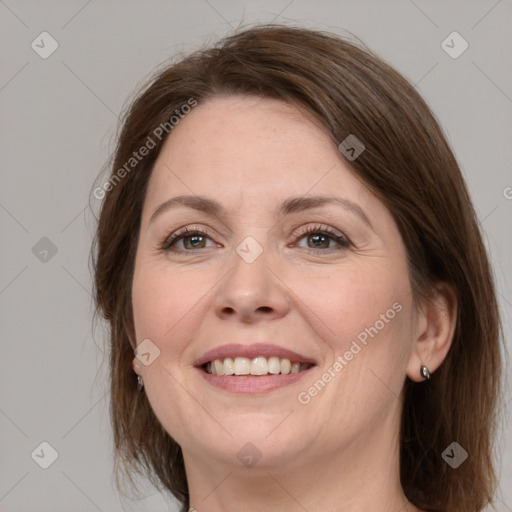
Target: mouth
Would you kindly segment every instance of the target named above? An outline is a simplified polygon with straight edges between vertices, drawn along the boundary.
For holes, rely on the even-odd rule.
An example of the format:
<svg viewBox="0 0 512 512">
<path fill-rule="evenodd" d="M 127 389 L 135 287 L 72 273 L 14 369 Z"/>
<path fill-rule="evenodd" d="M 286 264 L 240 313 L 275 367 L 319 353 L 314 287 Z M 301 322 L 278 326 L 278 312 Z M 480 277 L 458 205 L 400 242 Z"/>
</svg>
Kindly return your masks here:
<svg viewBox="0 0 512 512">
<path fill-rule="evenodd" d="M 257 345 L 226 345 L 210 351 L 195 363 L 195 367 L 200 371 L 204 379 L 211 385 L 236 393 L 264 393 L 291 384 L 301 378 L 316 365 L 314 361 L 292 351 L 272 345 L 255 344 Z"/>
<path fill-rule="evenodd" d="M 258 356 L 253 358 L 241 357 L 228 357 L 223 359 L 216 359 L 205 364 L 202 367 L 207 374 L 238 377 L 243 376 L 256 376 L 279 375 L 298 374 L 308 369 L 313 365 L 310 363 L 302 363 L 285 358 L 274 356 L 267 358 L 263 356 Z"/>
</svg>

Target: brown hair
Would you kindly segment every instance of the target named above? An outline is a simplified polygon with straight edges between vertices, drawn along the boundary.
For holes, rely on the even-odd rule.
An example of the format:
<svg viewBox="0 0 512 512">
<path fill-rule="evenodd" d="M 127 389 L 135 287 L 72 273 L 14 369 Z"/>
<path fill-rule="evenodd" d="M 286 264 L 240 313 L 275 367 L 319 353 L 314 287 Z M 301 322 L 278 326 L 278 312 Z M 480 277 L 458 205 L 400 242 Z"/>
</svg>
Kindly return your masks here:
<svg viewBox="0 0 512 512">
<path fill-rule="evenodd" d="M 478 511 L 491 501 L 496 482 L 492 458 L 501 373 L 500 326 L 492 275 L 475 214 L 455 157 L 429 108 L 410 83 L 373 53 L 332 34 L 278 25 L 266 25 L 243 30 L 156 73 L 125 113 L 108 184 L 101 189 L 105 191 L 93 252 L 97 309 L 110 323 L 111 413 L 115 444 L 116 468 L 131 479 L 130 472 L 144 473 L 153 483 L 170 491 L 183 505 L 183 511 L 189 506 L 187 482 L 181 449 L 158 422 L 144 393 L 138 393 L 131 363 L 134 356 L 134 329 L 131 298 L 131 286 L 143 202 L 153 165 L 166 138 L 153 135 L 159 126 L 174 127 L 169 121 L 191 99 L 199 104 L 219 94 L 248 94 L 291 102 L 306 110 L 325 126 L 336 145 L 353 133 L 365 144 L 366 149 L 355 161 L 347 162 L 363 183 L 375 193 L 392 213 L 407 249 L 411 283 L 418 297 L 425 298 L 436 282 L 452 284 L 458 299 L 458 316 L 453 342 L 446 359 L 427 384 L 406 380 L 402 418 L 400 463 L 402 488 L 409 501 L 427 511 Z M 440 454 L 455 440 L 470 454 L 467 460 L 455 470 L 445 463 Z M 156 144 L 141 161 L 129 160 L 146 143 L 149 136 Z"/>
</svg>

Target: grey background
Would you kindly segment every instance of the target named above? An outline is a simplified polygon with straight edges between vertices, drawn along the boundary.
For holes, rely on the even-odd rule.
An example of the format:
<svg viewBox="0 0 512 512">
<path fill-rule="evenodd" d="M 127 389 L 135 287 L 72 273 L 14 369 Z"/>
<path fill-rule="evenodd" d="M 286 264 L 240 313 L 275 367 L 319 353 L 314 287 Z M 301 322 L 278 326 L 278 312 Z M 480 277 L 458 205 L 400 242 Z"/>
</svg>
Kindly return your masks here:
<svg viewBox="0 0 512 512">
<path fill-rule="evenodd" d="M 314 1 L 294 0 L 237 2 L 233 0 L 161 1 L 0 1 L 0 103 L 2 119 L 0 130 L 1 169 L 0 210 L 1 247 L 0 292 L 2 352 L 0 378 L 0 510 L 9 512 L 66 511 L 176 510 L 147 484 L 139 501 L 120 498 L 113 488 L 104 337 L 101 328 L 92 331 L 91 279 L 87 259 L 94 223 L 88 204 L 92 183 L 111 152 L 119 112 L 132 91 L 156 65 L 181 51 L 190 51 L 225 34 L 243 22 L 270 21 L 293 23 L 347 35 L 354 34 L 412 81 L 434 110 L 447 134 L 466 177 L 482 225 L 495 270 L 506 338 L 510 346 L 512 244 L 510 234 L 512 183 L 512 0 L 450 1 L 401 0 L 387 1 Z M 501 483 L 496 510 L 512 511 L 512 457 L 512 432 L 507 421 L 500 432 Z M 441 42 L 455 30 L 470 44 L 468 50 L 455 60 L 442 49 Z M 44 60 L 30 46 L 43 30 L 49 32 L 60 46 L 51 56 Z M 45 471 L 30 456 L 43 440 L 57 451 L 58 459 Z M 511 402 L 502 409 L 509 420 Z M 509 386 L 503 401 L 508 402 L 512 394 Z"/>
</svg>

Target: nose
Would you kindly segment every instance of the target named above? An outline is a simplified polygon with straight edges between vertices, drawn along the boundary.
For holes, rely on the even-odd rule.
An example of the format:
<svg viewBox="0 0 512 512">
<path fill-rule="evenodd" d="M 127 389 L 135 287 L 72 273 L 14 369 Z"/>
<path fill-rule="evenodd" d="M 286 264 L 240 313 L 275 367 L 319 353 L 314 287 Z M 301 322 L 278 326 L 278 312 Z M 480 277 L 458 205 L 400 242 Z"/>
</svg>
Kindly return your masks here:
<svg viewBox="0 0 512 512">
<path fill-rule="evenodd" d="M 254 261 L 250 263 L 246 262 L 234 250 L 231 262 L 231 269 L 218 287 L 214 302 L 215 313 L 221 318 L 246 323 L 254 323 L 265 320 L 267 321 L 274 320 L 284 317 L 290 309 L 290 301 L 288 297 L 286 287 L 275 272 L 268 265 L 268 260 L 265 256 L 265 251 Z"/>
</svg>

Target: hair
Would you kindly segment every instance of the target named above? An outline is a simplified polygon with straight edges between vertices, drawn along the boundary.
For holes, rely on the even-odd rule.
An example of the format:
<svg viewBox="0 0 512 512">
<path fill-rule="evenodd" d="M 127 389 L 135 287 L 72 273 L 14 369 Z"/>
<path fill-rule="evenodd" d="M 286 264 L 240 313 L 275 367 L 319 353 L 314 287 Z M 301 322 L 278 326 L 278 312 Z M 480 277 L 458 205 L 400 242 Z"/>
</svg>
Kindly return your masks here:
<svg viewBox="0 0 512 512">
<path fill-rule="evenodd" d="M 437 284 L 446 283 L 454 289 L 458 303 L 455 333 L 447 357 L 428 382 L 416 383 L 406 378 L 400 430 L 400 478 L 405 495 L 414 505 L 427 511 L 479 511 L 491 502 L 497 481 L 493 463 L 501 369 L 501 330 L 492 274 L 473 206 L 455 158 L 436 119 L 424 100 L 404 77 L 369 50 L 330 33 L 282 25 L 260 25 L 231 34 L 216 44 L 199 50 L 158 71 L 141 90 L 124 113 L 108 182 L 94 191 L 104 195 L 92 252 L 97 310 L 109 323 L 110 339 L 111 419 L 114 437 L 115 472 L 119 487 L 119 473 L 132 480 L 131 474 L 145 475 L 153 484 L 174 494 L 186 511 L 190 501 L 181 448 L 164 429 L 153 412 L 145 393 L 138 393 L 132 366 L 135 344 L 131 289 L 142 209 L 153 166 L 166 139 L 185 110 L 183 105 L 201 104 L 217 96 L 248 95 L 290 102 L 316 118 L 337 145 L 352 133 L 364 143 L 366 149 L 355 161 L 346 161 L 358 178 L 384 203 L 394 217 L 407 251 L 409 276 L 415 298 L 428 299 Z M 441 453 L 455 440 L 470 454 L 467 460 L 455 470 L 443 461 Z M 133 155 L 151 139 L 154 145 L 143 159 Z"/>
</svg>

